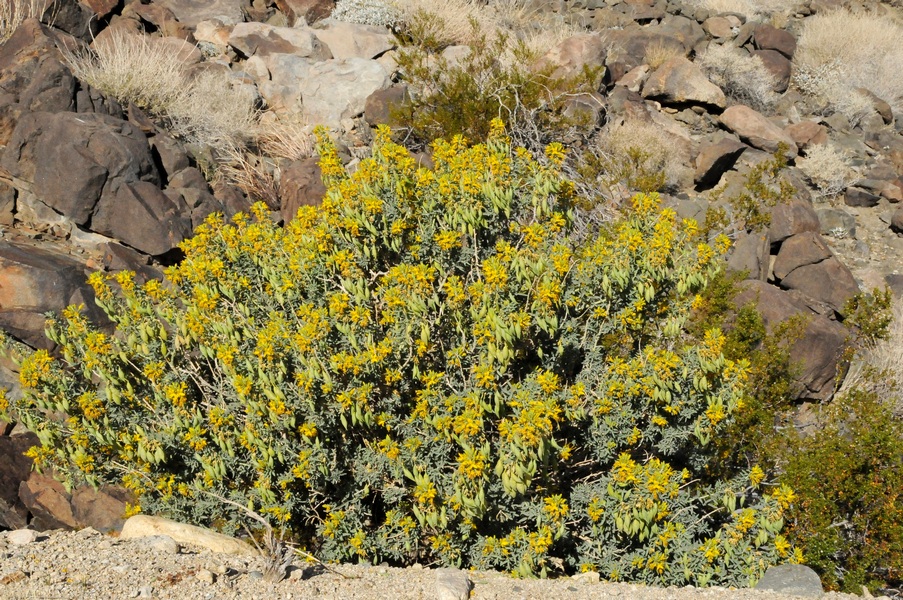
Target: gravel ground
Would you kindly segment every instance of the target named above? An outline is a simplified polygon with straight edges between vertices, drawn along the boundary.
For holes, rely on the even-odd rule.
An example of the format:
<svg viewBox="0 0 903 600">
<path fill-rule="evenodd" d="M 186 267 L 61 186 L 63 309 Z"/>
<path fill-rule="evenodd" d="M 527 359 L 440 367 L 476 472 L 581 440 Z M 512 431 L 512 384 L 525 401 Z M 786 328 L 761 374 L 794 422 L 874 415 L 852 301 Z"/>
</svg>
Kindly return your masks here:
<svg viewBox="0 0 903 600">
<path fill-rule="evenodd" d="M 137 598 L 209 600 L 231 599 L 254 600 L 346 599 L 371 600 L 444 600 L 448 597 L 437 584 L 437 571 L 423 568 L 400 569 L 380 566 L 338 565 L 327 570 L 315 565 L 293 569 L 289 578 L 275 585 L 262 581 L 263 562 L 257 558 L 243 558 L 178 546 L 168 537 L 121 540 L 88 529 L 77 532 L 46 532 L 30 543 L 16 546 L 6 539 L 7 534 L 0 532 L 0 598 L 12 600 L 63 599 L 67 600 Z M 583 600 L 618 597 L 624 600 L 771 600 L 789 600 L 796 597 L 769 592 L 718 588 L 655 588 L 635 585 L 599 583 L 587 575 L 557 580 L 518 580 L 493 572 L 468 572 L 474 585 L 470 598 L 474 600 Z M 852 599 L 856 596 L 828 593 L 823 599 Z"/>
</svg>

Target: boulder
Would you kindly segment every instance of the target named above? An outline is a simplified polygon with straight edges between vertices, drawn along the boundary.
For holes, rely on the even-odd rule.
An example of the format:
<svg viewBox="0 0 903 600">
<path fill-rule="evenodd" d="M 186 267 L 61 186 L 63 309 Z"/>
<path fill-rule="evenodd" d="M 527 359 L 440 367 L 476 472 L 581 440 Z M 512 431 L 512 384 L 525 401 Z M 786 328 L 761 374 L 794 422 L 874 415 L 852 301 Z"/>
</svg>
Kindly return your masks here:
<svg viewBox="0 0 903 600">
<path fill-rule="evenodd" d="M 797 267 L 780 280 L 780 286 L 785 289 L 799 291 L 814 300 L 828 306 L 840 315 L 844 316 L 844 304 L 860 291 L 855 279 L 848 268 L 835 257 L 832 256 L 822 261 Z"/>
<path fill-rule="evenodd" d="M 74 491 L 71 498 L 71 504 L 74 517 L 80 527 L 91 527 L 99 532 L 120 531 L 124 524 L 124 516 L 127 502 L 135 502 L 129 492 L 121 488 L 104 486 L 96 490 L 89 486 L 81 486 Z"/>
<path fill-rule="evenodd" d="M 772 50 L 754 50 L 751 55 L 760 59 L 765 68 L 775 78 L 775 83 L 772 88 L 773 92 L 782 93 L 788 89 L 790 82 L 792 69 L 790 60 L 776 51 Z"/>
<path fill-rule="evenodd" d="M 739 235 L 733 246 L 726 267 L 731 271 L 740 273 L 747 272 L 747 278 L 765 281 L 768 276 L 770 257 L 769 253 L 770 243 L 767 232 L 754 232 L 748 233 L 744 232 Z"/>
<path fill-rule="evenodd" d="M 31 472 L 33 460 L 23 454 L 30 448 L 39 443 L 37 436 L 31 432 L 9 436 L 0 436 L 0 489 L 0 529 L 18 529 L 24 527 L 27 523 L 28 510 L 19 499 L 19 487 L 23 481 L 27 480 Z"/>
<path fill-rule="evenodd" d="M 830 208 L 823 208 L 816 211 L 821 227 L 820 232 L 824 235 L 831 235 L 841 238 L 853 238 L 856 234 L 856 222 L 855 217 L 842 209 Z"/>
<path fill-rule="evenodd" d="M 24 114 L 35 111 L 57 112 L 74 110 L 76 82 L 57 49 L 55 40 L 60 36 L 33 19 L 24 22 L 7 41 L 0 45 L 0 147 L 7 145 L 17 124 Z"/>
<path fill-rule="evenodd" d="M 837 322 L 812 311 L 805 302 L 793 297 L 791 293 L 759 280 L 749 279 L 739 284 L 739 292 L 734 300 L 738 307 L 754 302 L 763 318 L 767 331 L 772 332 L 777 325 L 794 316 L 803 317 L 802 329 L 790 348 L 790 360 L 800 366 L 791 395 L 796 399 L 823 401 L 832 396 L 844 346 L 849 333 L 845 327 Z"/>
<path fill-rule="evenodd" d="M 0 163 L 18 182 L 17 186 L 29 189 L 43 202 L 79 225 L 85 225 L 90 221 L 100 198 L 124 183 L 141 182 L 160 185 L 160 178 L 144 134 L 132 124 L 104 115 L 61 112 L 53 114 L 37 112 L 24 115 L 17 125 Z"/>
<path fill-rule="evenodd" d="M 343 119 L 354 117 L 364 112 L 366 99 L 375 91 L 389 86 L 391 81 L 384 67 L 376 61 L 359 58 L 326 60 L 309 66 L 306 77 L 299 82 L 300 90 L 305 114 L 311 124 L 319 124 L 338 129 Z"/>
<path fill-rule="evenodd" d="M 797 43 L 795 37 L 790 33 L 767 24 L 760 24 L 755 28 L 753 40 L 756 48 L 764 50 L 773 50 L 780 53 L 788 59 L 792 59 L 796 49 Z"/>
<path fill-rule="evenodd" d="M 229 45 L 245 57 L 258 56 L 263 57 L 274 54 L 289 54 L 294 56 L 322 60 L 332 57 L 328 49 L 318 38 L 313 31 L 307 28 L 299 28 L 279 27 L 257 22 L 238 23 L 233 29 L 228 40 Z"/>
<path fill-rule="evenodd" d="M 222 23 L 232 25 L 244 22 L 244 14 L 251 4 L 250 0 L 155 0 L 155 4 L 158 4 L 172 12 L 177 20 L 188 27 L 193 29 L 199 22 L 212 19 L 219 19 Z"/>
<path fill-rule="evenodd" d="M 780 128 L 758 112 L 744 105 L 735 105 L 726 109 L 719 118 L 722 125 L 739 136 L 742 140 L 754 147 L 770 153 L 777 151 L 779 145 L 784 144 L 790 157 L 796 157 L 798 150 L 793 139 Z"/>
<path fill-rule="evenodd" d="M 681 56 L 677 56 L 668 60 L 652 73 L 644 85 L 642 94 L 644 98 L 652 98 L 673 103 L 687 103 L 707 105 L 723 108 L 727 105 L 725 96 L 721 89 L 710 81 L 700 69 L 687 59 Z"/>
<path fill-rule="evenodd" d="M 723 16 L 715 16 L 705 20 L 702 25 L 704 31 L 712 37 L 716 38 L 727 39 L 732 38 L 734 34 L 733 25 L 729 19 Z"/>
<path fill-rule="evenodd" d="M 724 138 L 716 142 L 702 145 L 696 158 L 696 168 L 693 180 L 699 185 L 708 186 L 717 184 L 724 172 L 732 168 L 747 146 L 731 138 Z"/>
<path fill-rule="evenodd" d="M 552 68 L 552 76 L 556 78 L 574 77 L 580 75 L 586 67 L 592 68 L 601 66 L 605 63 L 606 55 L 606 47 L 600 35 L 593 33 L 575 35 L 562 41 L 548 51 L 538 62 L 537 69 Z"/>
<path fill-rule="evenodd" d="M 312 24 L 329 16 L 335 7 L 335 0 L 276 0 L 276 5 L 289 19 L 290 25 L 296 25 L 296 21 L 300 19 L 307 23 Z"/>
<path fill-rule="evenodd" d="M 844 204 L 853 207 L 872 207 L 877 206 L 880 201 L 880 195 L 861 187 L 855 186 L 848 186 L 844 193 Z"/>
<path fill-rule="evenodd" d="M 111 193 L 105 194 L 98 203 L 91 225 L 94 231 L 121 241 L 125 244 L 141 252 L 155 256 L 163 255 L 176 248 L 179 243 L 192 233 L 192 224 L 187 204 L 163 193 L 160 188 L 148 182 L 139 181 L 132 183 L 124 183 Z"/>
<path fill-rule="evenodd" d="M 377 90 L 370 95 L 365 102 L 364 117 L 367 123 L 372 127 L 382 124 L 387 124 L 392 125 L 392 114 L 393 110 L 400 106 L 406 101 L 409 96 L 407 86 L 400 84 L 396 84 L 384 89 Z"/>
<path fill-rule="evenodd" d="M 786 277 L 796 269 L 800 267 L 815 264 L 832 257 L 833 254 L 818 232 L 804 232 L 790 237 L 783 242 L 774 262 L 773 269 L 774 276 L 780 281 Z"/>
<path fill-rule="evenodd" d="M 808 231 L 820 231 L 820 225 L 818 217 L 810 203 L 794 197 L 790 202 L 779 204 L 771 210 L 771 221 L 768 232 L 771 243 L 779 243 L 793 235 Z"/>
<path fill-rule="evenodd" d="M 891 230 L 898 234 L 903 233 L 903 207 L 898 207 L 893 211 L 891 218 L 890 226 Z"/>
<path fill-rule="evenodd" d="M 135 539 L 156 536 L 168 536 L 180 544 L 199 546 L 216 553 L 230 554 L 248 556 L 258 556 L 257 550 L 246 543 L 231 537 L 200 527 L 181 523 L 160 517 L 143 515 L 136 515 L 129 518 L 125 523 L 120 534 L 120 539 Z"/>
<path fill-rule="evenodd" d="M 45 313 L 58 312 L 71 304 L 84 304 L 87 315 L 97 322 L 104 322 L 101 311 L 95 306 L 93 290 L 86 283 L 87 273 L 83 264 L 60 252 L 22 244 L 0 241 L 0 326 L 13 336 L 34 348 L 50 348 L 52 343 L 44 335 Z"/>
<path fill-rule="evenodd" d="M 119 0 L 80 0 L 81 3 L 87 8 L 91 10 L 98 19 L 102 19 L 112 12 L 119 4 Z"/>
<path fill-rule="evenodd" d="M 395 47 L 394 38 L 385 27 L 344 22 L 331 19 L 327 19 L 320 22 L 316 28 L 312 30 L 321 43 L 329 49 L 333 58 L 339 59 L 354 58 L 374 59 Z"/>
<path fill-rule="evenodd" d="M 56 480 L 33 471 L 28 479 L 20 484 L 19 495 L 20 499 L 32 515 L 31 525 L 39 530 L 56 529 L 73 529 L 77 527 L 78 523 L 73 513 L 68 494 L 62 484 Z"/>
<path fill-rule="evenodd" d="M 440 568 L 435 571 L 436 591 L 435 599 L 439 600 L 468 600 L 474 586 L 467 572 L 453 568 Z"/>
<path fill-rule="evenodd" d="M 769 567 L 763 576 L 756 585 L 754 589 L 775 592 L 784 595 L 821 598 L 824 593 L 821 582 L 816 572 L 811 568 L 804 565 L 787 564 Z"/>
<path fill-rule="evenodd" d="M 809 120 L 798 122 L 785 128 L 784 132 L 792 138 L 794 142 L 800 150 L 804 150 L 810 146 L 827 143 L 828 139 L 827 134 L 827 128 L 820 124 Z"/>
</svg>

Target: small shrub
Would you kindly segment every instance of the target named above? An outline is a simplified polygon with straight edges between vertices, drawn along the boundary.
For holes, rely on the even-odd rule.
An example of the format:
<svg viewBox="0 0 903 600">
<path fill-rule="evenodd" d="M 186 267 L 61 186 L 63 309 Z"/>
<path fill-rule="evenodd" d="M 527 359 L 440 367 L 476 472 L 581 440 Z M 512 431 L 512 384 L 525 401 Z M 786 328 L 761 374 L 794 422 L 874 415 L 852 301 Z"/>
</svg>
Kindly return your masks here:
<svg viewBox="0 0 903 600">
<path fill-rule="evenodd" d="M 442 56 L 432 54 L 419 47 L 402 50 L 396 60 L 411 89 L 411 96 L 393 115 L 393 120 L 410 133 L 407 140 L 410 145 L 421 147 L 433 139 L 461 134 L 470 139 L 484 139 L 488 132 L 488 123 L 495 118 L 503 119 L 514 142 L 537 152 L 554 139 L 571 136 L 578 131 L 592 128 L 592 124 L 561 115 L 564 104 L 572 95 L 593 92 L 599 77 L 599 70 L 591 69 L 576 77 L 554 78 L 552 67 L 536 71 L 532 53 L 522 45 L 518 46 L 511 61 L 498 60 L 511 48 L 506 35 L 498 35 L 492 38 L 480 35 L 471 43 L 470 50 L 462 59 L 453 63 Z"/>
<path fill-rule="evenodd" d="M 0 5 L 0 45 L 8 40 L 18 28 L 26 19 L 33 18 L 41 18 L 46 10 L 47 0 L 4 0 Z"/>
<path fill-rule="evenodd" d="M 803 21 L 794 58 L 795 84 L 804 92 L 827 104 L 830 109 L 845 115 L 855 125 L 862 117 L 872 112 L 871 101 L 855 89 L 866 88 L 888 103 L 897 111 L 903 108 L 903 83 L 897 75 L 903 62 L 903 50 L 899 43 L 903 28 L 893 19 L 870 12 L 852 13 L 844 9 L 820 13 Z"/>
<path fill-rule="evenodd" d="M 752 232 L 767 228 L 771 222 L 771 211 L 775 206 L 789 202 L 795 192 L 793 186 L 781 173 L 788 163 L 785 155 L 786 147 L 780 145 L 772 159 L 762 161 L 752 167 L 746 175 L 742 190 L 736 195 L 725 199 L 732 209 L 730 215 L 723 205 L 710 207 L 707 211 L 704 228 L 705 232 L 732 230 Z M 712 194 L 712 203 L 723 203 L 724 189 L 715 189 Z"/>
<path fill-rule="evenodd" d="M 98 300 L 117 328 L 111 335 L 91 326 L 75 306 L 49 321 L 49 335 L 61 348 L 57 358 L 39 349 L 20 363 L 24 395 L 13 410 L 43 443 L 31 453 L 38 466 L 94 482 L 120 481 L 141 497 L 141 507 L 198 522 L 236 522 L 207 496 L 223 497 L 290 528 L 325 560 L 416 562 L 504 569 L 522 575 L 598 570 L 608 579 L 667 585 L 752 585 L 769 565 L 800 558 L 779 531 L 794 494 L 787 487 L 767 488 L 760 469 L 745 470 L 727 479 L 704 481 L 713 440 L 722 434 L 743 394 L 748 365 L 723 357 L 725 338 L 717 327 L 694 336 L 686 327 L 688 313 L 714 274 L 728 240 L 700 243 L 694 222 L 681 220 L 651 195 L 636 195 L 624 218 L 578 244 L 569 236 L 574 188 L 559 176 L 562 146 L 548 146 L 545 167 L 523 149 L 513 150 L 497 120 L 486 143 L 468 148 L 460 137 L 432 145 L 436 170 L 423 169 L 381 129 L 371 156 L 349 177 L 326 139 L 318 147 L 328 193 L 320 208 L 304 207 L 285 229 L 274 226 L 262 205 L 226 224 L 214 215 L 184 247 L 185 261 L 167 270 L 167 281 L 136 285 L 129 273 L 91 276 Z"/>
<path fill-rule="evenodd" d="M 715 14 L 726 13 L 736 13 L 741 14 L 752 20 L 761 20 L 776 15 L 793 7 L 793 3 L 788 3 L 784 0 L 689 0 L 688 5 L 704 8 Z"/>
<path fill-rule="evenodd" d="M 331 17 L 337 20 L 357 24 L 381 26 L 392 29 L 401 18 L 400 10 L 392 4 L 383 0 L 339 0 L 331 13 Z"/>
<path fill-rule="evenodd" d="M 892 415 L 892 407 L 877 393 L 867 386 L 852 389 L 823 409 L 819 426 L 810 436 L 797 440 L 785 455 L 787 462 L 782 480 L 792 482 L 799 500 L 789 515 L 790 534 L 802 547 L 808 564 L 817 570 L 828 589 L 859 593 L 864 585 L 872 591 L 899 588 L 903 580 L 903 505 L 900 501 L 900 491 L 903 487 L 903 422 Z M 864 379 L 882 380 L 882 387 L 886 386 L 885 374 L 873 373 Z"/>
<path fill-rule="evenodd" d="M 806 148 L 805 157 L 797 159 L 797 165 L 803 173 L 817 190 L 820 197 L 832 197 L 844 191 L 855 179 L 855 173 L 845 156 L 832 144 L 820 144 Z"/>
<path fill-rule="evenodd" d="M 125 103 L 133 103 L 164 122 L 176 136 L 223 152 L 232 147 L 243 146 L 255 131 L 257 115 L 254 96 L 245 87 L 232 87 L 229 75 L 216 71 L 203 71 L 196 75 L 190 75 L 182 58 L 169 46 L 145 36 L 116 30 L 96 45 L 94 52 L 71 52 L 66 55 L 75 77 Z"/>
<path fill-rule="evenodd" d="M 709 44 L 705 52 L 697 58 L 697 63 L 705 72 L 711 81 L 720 87 L 730 99 L 736 103 L 744 104 L 762 112 L 769 112 L 779 96 L 773 91 L 776 84 L 776 79 L 757 56 L 753 56 L 744 50 L 728 45 Z"/>
<path fill-rule="evenodd" d="M 672 58 L 685 55 L 679 45 L 672 43 L 667 43 L 660 39 L 651 43 L 646 46 L 644 59 L 646 64 L 653 70 L 657 69 L 663 64 Z"/>
<path fill-rule="evenodd" d="M 595 173 L 600 178 L 600 186 L 609 189 L 620 185 L 625 186 L 628 194 L 637 191 L 646 193 L 678 188 L 693 177 L 691 171 L 684 163 L 682 157 L 686 156 L 686 149 L 676 137 L 654 123 L 637 119 L 629 119 L 621 121 L 611 121 L 600 133 L 591 151 L 595 157 L 595 161 L 587 164 L 591 167 L 587 174 Z"/>
</svg>

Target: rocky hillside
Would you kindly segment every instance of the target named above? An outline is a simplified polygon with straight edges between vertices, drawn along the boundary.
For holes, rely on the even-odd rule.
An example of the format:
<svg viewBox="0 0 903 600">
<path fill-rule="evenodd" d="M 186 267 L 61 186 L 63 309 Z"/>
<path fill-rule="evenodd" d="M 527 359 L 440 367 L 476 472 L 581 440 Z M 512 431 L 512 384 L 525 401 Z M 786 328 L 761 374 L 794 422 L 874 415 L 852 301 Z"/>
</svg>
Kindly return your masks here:
<svg viewBox="0 0 903 600">
<path fill-rule="evenodd" d="M 103 320 L 86 279 L 92 271 L 135 271 L 144 279 L 157 278 L 182 255 L 177 246 L 211 213 L 236 214 L 260 198 L 268 202 L 274 219 L 288 222 L 300 206 L 318 204 L 325 190 L 312 149 L 312 126 L 323 125 L 337 138 L 343 162 L 352 167 L 367 153 L 375 125 L 394 119 L 392 108 L 425 93 L 401 67 L 398 30 L 418 14 L 408 5 L 356 0 L 49 0 L 32 12 L 21 2 L 0 50 L 0 328 L 31 348 L 50 348 L 43 332 L 45 313 L 83 303 L 92 319 Z M 661 194 L 683 216 L 704 222 L 711 209 L 722 209 L 734 246 L 729 267 L 748 274 L 739 301 L 756 299 L 769 327 L 797 314 L 808 317 L 790 355 L 803 365 L 793 393 L 801 405 L 831 400 L 838 376 L 845 303 L 859 291 L 888 286 L 899 299 L 903 292 L 900 258 L 903 253 L 903 86 L 896 80 L 903 57 L 895 47 L 903 22 L 894 5 L 826 0 L 769 3 L 738 0 L 548 0 L 506 5 L 490 1 L 488 6 L 465 5 L 488 22 L 542 48 L 534 67 L 572 76 L 587 67 L 601 74 L 595 89 L 572 95 L 563 110 L 582 116 L 574 153 L 592 147 L 598 156 L 611 156 L 639 143 L 652 169 L 667 171 Z M 103 531 L 119 528 L 127 497 L 115 489 L 67 491 L 50 478 L 33 472 L 23 453 L 36 439 L 13 423 L 0 423 L 0 529 L 92 526 Z M 749 178 L 780 149 L 789 162 L 778 178 L 793 186 L 779 203 L 758 206 L 769 217 L 764 227 L 747 233 L 738 207 L 726 200 L 742 194 Z M 463 24 L 431 60 L 460 63 L 468 53 Z M 16 366 L 0 363 L 0 379 L 16 390 Z M 613 185 L 604 195 L 614 207 L 630 190 Z"/>
</svg>

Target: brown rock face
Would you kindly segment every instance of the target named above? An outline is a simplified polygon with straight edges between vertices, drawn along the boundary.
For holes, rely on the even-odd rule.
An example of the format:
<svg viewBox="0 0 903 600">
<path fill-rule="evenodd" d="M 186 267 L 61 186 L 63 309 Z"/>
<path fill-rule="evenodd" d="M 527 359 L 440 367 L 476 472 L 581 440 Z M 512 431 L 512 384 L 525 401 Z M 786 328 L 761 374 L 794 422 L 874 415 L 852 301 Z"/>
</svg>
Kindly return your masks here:
<svg viewBox="0 0 903 600">
<path fill-rule="evenodd" d="M 696 160 L 696 168 L 694 180 L 699 185 L 713 185 L 717 183 L 724 172 L 732 168 L 739 156 L 743 153 L 747 146 L 733 139 L 725 138 L 715 143 L 702 146 Z"/>
<path fill-rule="evenodd" d="M 329 16 L 332 12 L 335 6 L 335 0 L 276 0 L 276 5 L 285 15 L 289 17 L 290 23 L 294 24 L 297 19 L 302 18 L 308 23 L 312 24 L 320 20 Z"/>
<path fill-rule="evenodd" d="M 752 52 L 752 56 L 757 56 L 762 62 L 767 70 L 774 76 L 776 82 L 772 90 L 778 93 L 783 93 L 788 89 L 791 77 L 791 61 L 783 55 L 775 50 L 756 50 Z"/>
<path fill-rule="evenodd" d="M 774 265 L 774 275 L 778 280 L 782 280 L 799 267 L 815 264 L 834 256 L 819 233 L 813 232 L 805 232 L 793 236 L 784 241 L 776 257 Z"/>
<path fill-rule="evenodd" d="M 76 528 L 78 524 L 72 511 L 68 495 L 61 483 L 47 476 L 34 472 L 27 481 L 20 483 L 19 497 L 33 516 L 32 524 L 37 529 Z"/>
<path fill-rule="evenodd" d="M 767 152 L 775 152 L 781 143 L 787 146 L 787 152 L 791 157 L 796 156 L 798 149 L 793 139 L 780 128 L 758 112 L 744 105 L 735 105 L 725 110 L 719 118 L 722 124 L 752 146 Z"/>
<path fill-rule="evenodd" d="M 771 243 L 781 242 L 793 235 L 805 232 L 820 232 L 820 225 L 818 216 L 809 202 L 797 198 L 788 203 L 775 206 L 771 212 L 771 222 L 768 233 Z"/>
<path fill-rule="evenodd" d="M 738 307 L 751 302 L 755 303 L 765 322 L 766 327 L 770 332 L 777 325 L 796 315 L 803 316 L 803 330 L 791 348 L 791 360 L 801 366 L 801 371 L 795 381 L 797 385 L 793 392 L 794 398 L 821 401 L 829 399 L 833 393 L 835 378 L 840 367 L 839 361 L 848 333 L 847 329 L 837 322 L 813 312 L 802 302 L 796 299 L 789 293 L 759 280 L 747 280 L 740 284 L 741 291 L 735 298 Z"/>
<path fill-rule="evenodd" d="M 21 435 L 9 436 L 0 436 L 0 528 L 17 529 L 26 527 L 28 511 L 19 499 L 19 485 L 28 478 L 32 467 L 32 460 L 24 455 L 29 448 L 38 443 L 37 436 L 31 433 Z"/>
<path fill-rule="evenodd" d="M 782 288 L 796 290 L 817 301 L 827 305 L 840 315 L 844 316 L 844 304 L 857 293 L 859 289 L 849 269 L 834 256 L 818 263 L 801 266 L 795 269 L 779 282 Z"/>
<path fill-rule="evenodd" d="M 8 40 L 0 46 L 0 147 L 8 144 L 14 130 L 22 115 L 32 111 L 48 111 L 53 112 L 73 110 L 75 106 L 75 80 L 63 62 L 54 42 L 55 35 L 33 18 L 24 22 Z"/>
<path fill-rule="evenodd" d="M 642 95 L 646 98 L 658 98 L 668 102 L 700 104 L 723 108 L 726 104 L 725 96 L 721 89 L 710 81 L 697 66 L 682 56 L 670 58 L 650 75 L 643 89 Z"/>
<path fill-rule="evenodd" d="M 67 255 L 33 247 L 4 242 L 0 242 L 0 326 L 12 335 L 35 348 L 49 348 L 51 343 L 43 334 L 45 315 L 48 311 L 58 312 L 70 304 L 84 304 L 89 315 L 98 322 L 103 322 L 99 309 L 95 306 L 93 291 L 86 283 L 86 273 L 83 265 Z"/>
<path fill-rule="evenodd" d="M 827 128 L 820 124 L 813 121 L 801 121 L 801 122 L 789 125 L 784 131 L 794 140 L 799 149 L 803 150 L 812 145 L 824 144 L 828 141 L 827 132 Z"/>
<path fill-rule="evenodd" d="M 787 58 L 792 59 L 795 52 L 797 43 L 795 37 L 790 33 L 784 30 L 778 29 L 770 25 L 762 24 L 755 28 L 754 37 L 755 46 L 760 49 L 774 50 L 779 52 Z"/>
<path fill-rule="evenodd" d="M 43 202 L 80 225 L 88 222 L 100 197 L 123 183 L 146 181 L 159 186 L 160 179 L 144 134 L 131 124 L 105 115 L 62 112 L 53 114 L 36 112 L 26 115 L 18 123 L 2 160 L 2 164 L 14 177 L 31 184 L 32 191 Z"/>
</svg>

